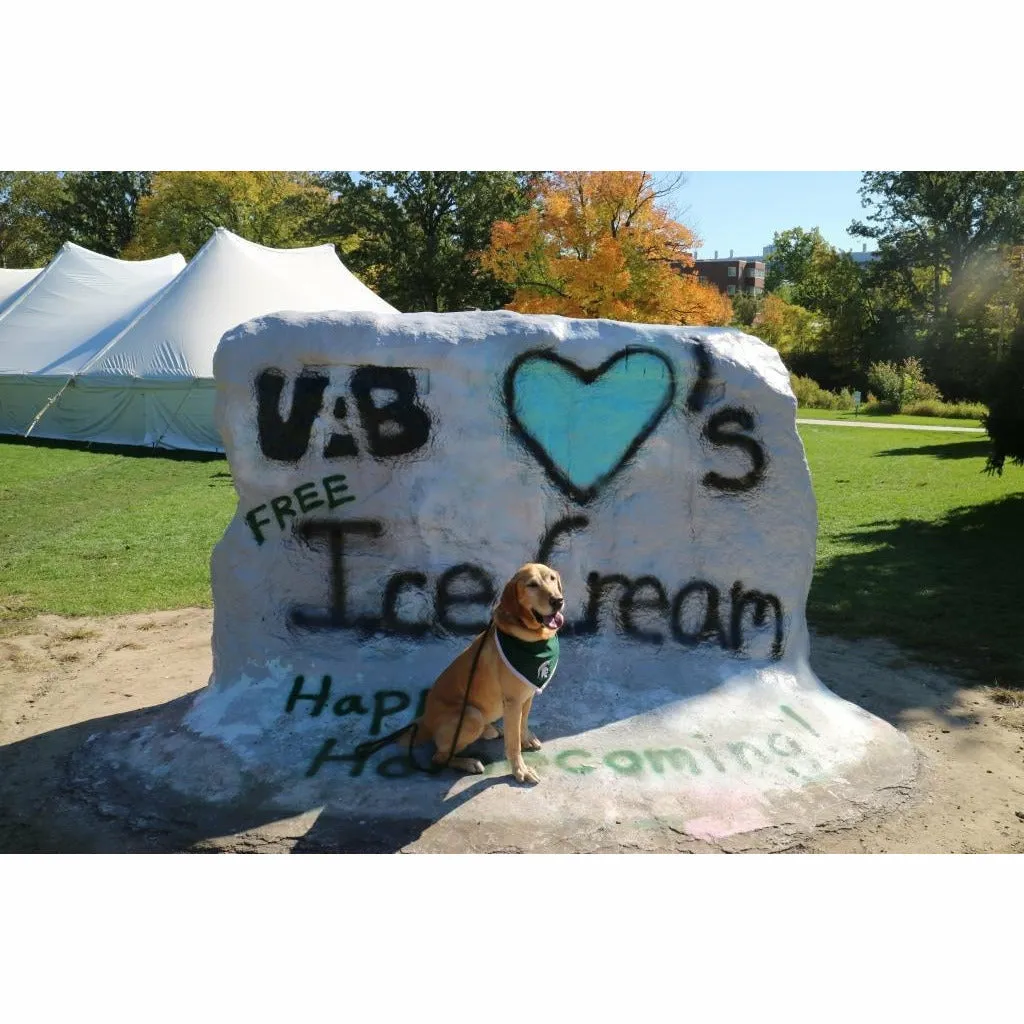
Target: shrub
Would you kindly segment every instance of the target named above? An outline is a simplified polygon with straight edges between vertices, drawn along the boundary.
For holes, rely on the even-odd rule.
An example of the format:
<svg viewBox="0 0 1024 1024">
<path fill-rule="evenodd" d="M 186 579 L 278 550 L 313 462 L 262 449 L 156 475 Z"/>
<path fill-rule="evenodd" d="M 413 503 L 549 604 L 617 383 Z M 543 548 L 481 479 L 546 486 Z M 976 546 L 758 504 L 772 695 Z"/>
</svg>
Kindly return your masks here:
<svg viewBox="0 0 1024 1024">
<path fill-rule="evenodd" d="M 790 374 L 791 385 L 799 406 L 803 408 L 838 410 L 852 410 L 855 404 L 852 393 L 847 389 L 837 392 L 832 392 L 824 389 L 811 378 Z"/>
<path fill-rule="evenodd" d="M 844 388 L 839 391 L 833 393 L 836 401 L 834 408 L 846 411 L 851 411 L 855 409 L 856 404 L 852 390 L 848 388 Z"/>
<path fill-rule="evenodd" d="M 908 357 L 899 364 L 892 362 L 877 362 L 870 365 L 868 372 L 868 382 L 871 390 L 880 402 L 894 405 L 896 412 L 903 411 L 905 406 L 917 400 L 941 402 L 941 395 L 937 387 L 925 380 L 923 367 L 919 360 L 913 357 Z"/>
<path fill-rule="evenodd" d="M 930 402 L 943 403 L 943 398 L 937 386 L 932 383 L 922 379 L 916 382 L 916 387 L 913 402 Z"/>
<path fill-rule="evenodd" d="M 914 416 L 974 420 L 981 420 L 989 411 L 983 403 L 958 402 L 954 403 L 930 400 L 908 402 L 900 410 L 894 402 L 879 401 L 872 398 L 869 402 L 861 406 L 860 413 L 870 416 L 888 416 L 900 413 Z"/>
<path fill-rule="evenodd" d="M 895 402 L 877 400 L 873 396 L 869 396 L 869 401 L 860 408 L 860 412 L 869 416 L 888 416 L 896 414 L 899 410 Z"/>
<path fill-rule="evenodd" d="M 870 364 L 868 375 L 869 387 L 872 395 L 880 401 L 889 402 L 898 402 L 902 398 L 903 384 L 898 368 L 895 363 L 887 362 L 877 362 Z"/>
<path fill-rule="evenodd" d="M 981 403 L 958 402 L 954 403 L 929 400 L 909 402 L 902 411 L 909 415 L 938 417 L 956 419 L 982 420 L 988 413 L 987 407 Z"/>
</svg>

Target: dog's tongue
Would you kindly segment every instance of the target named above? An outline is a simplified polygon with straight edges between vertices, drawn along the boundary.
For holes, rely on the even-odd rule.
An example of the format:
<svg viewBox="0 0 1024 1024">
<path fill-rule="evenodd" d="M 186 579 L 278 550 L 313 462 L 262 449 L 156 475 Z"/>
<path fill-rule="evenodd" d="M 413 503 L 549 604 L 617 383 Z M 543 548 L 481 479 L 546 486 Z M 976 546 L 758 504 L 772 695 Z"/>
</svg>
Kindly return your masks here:
<svg viewBox="0 0 1024 1024">
<path fill-rule="evenodd" d="M 544 625 L 548 628 L 556 630 L 561 628 L 564 623 L 564 616 L 559 612 L 557 612 L 544 620 Z"/>
</svg>

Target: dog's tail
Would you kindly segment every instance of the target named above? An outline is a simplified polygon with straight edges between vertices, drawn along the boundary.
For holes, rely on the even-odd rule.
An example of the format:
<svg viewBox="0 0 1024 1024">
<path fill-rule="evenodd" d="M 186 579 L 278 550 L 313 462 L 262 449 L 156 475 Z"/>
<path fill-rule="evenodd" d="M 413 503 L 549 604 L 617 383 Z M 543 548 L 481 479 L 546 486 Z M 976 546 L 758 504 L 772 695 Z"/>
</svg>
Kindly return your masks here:
<svg viewBox="0 0 1024 1024">
<path fill-rule="evenodd" d="M 420 718 L 392 733 L 373 741 L 368 741 L 357 746 L 354 753 L 363 760 L 379 750 L 393 743 L 408 749 L 418 739 L 421 743 L 423 739 Z M 417 733 L 421 734 L 418 738 Z"/>
</svg>

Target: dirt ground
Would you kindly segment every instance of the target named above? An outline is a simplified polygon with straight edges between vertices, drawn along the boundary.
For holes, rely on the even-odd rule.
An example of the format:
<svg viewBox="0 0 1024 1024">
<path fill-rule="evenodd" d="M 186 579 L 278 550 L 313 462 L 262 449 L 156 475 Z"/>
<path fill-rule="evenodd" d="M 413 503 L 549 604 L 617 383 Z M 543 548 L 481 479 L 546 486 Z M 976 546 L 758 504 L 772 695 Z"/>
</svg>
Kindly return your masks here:
<svg viewBox="0 0 1024 1024">
<path fill-rule="evenodd" d="M 870 710 L 905 732 L 922 756 L 919 783 L 910 799 L 896 812 L 849 827 L 824 829 L 787 847 L 787 852 L 1024 853 L 1024 707 L 1000 702 L 1006 695 L 985 687 L 970 686 L 912 660 L 891 644 L 877 640 L 851 642 L 827 637 L 812 637 L 812 661 L 820 678 L 838 694 Z M 13 634 L 0 636 L 0 748 L 46 734 L 81 736 L 72 726 L 168 702 L 206 684 L 211 664 L 210 640 L 212 613 L 201 608 L 104 618 L 38 617 Z M 70 751 L 57 740 L 46 747 L 47 754 L 9 774 L 6 785 L 45 795 Z M 25 851 L 24 831 L 0 827 L 0 852 Z M 13 796 L 0 777 L 0 815 Z M 247 848 L 225 836 L 218 849 Z M 759 850 L 756 842 L 743 849 Z"/>
</svg>

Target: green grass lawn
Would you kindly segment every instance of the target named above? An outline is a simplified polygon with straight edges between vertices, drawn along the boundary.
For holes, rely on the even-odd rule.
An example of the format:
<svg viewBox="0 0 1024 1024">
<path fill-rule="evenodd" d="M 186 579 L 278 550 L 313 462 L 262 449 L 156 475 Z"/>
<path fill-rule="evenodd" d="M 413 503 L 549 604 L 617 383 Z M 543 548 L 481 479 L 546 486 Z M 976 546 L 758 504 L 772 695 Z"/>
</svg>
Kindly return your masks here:
<svg viewBox="0 0 1024 1024">
<path fill-rule="evenodd" d="M 812 628 L 849 637 L 883 636 L 942 665 L 954 664 L 982 681 L 1024 687 L 1024 603 L 1020 602 L 1021 574 L 1016 561 L 1024 515 L 1024 471 L 1010 466 L 1002 478 L 983 475 L 988 439 L 973 435 L 801 426 L 819 509 L 817 564 L 807 614 Z M 66 448 L 0 442 L 0 616 L 12 620 L 38 613 L 101 614 L 210 605 L 209 555 L 235 510 L 235 496 L 226 461 L 109 454 Z"/>
<path fill-rule="evenodd" d="M 225 459 L 202 461 L 140 455 L 117 455 L 70 448 L 0 442 L 0 609 L 21 617 L 39 612 L 67 614 L 102 614 L 211 604 L 208 563 L 212 547 L 233 515 L 236 497 Z"/>
<path fill-rule="evenodd" d="M 820 512 L 817 563 L 808 606 L 808 619 L 813 628 L 850 637 L 884 636 L 940 664 L 953 664 L 984 682 L 1024 686 L 1024 607 L 1021 603 L 1020 533 L 1024 518 L 1024 472 L 1008 469 L 1002 478 L 983 474 L 989 445 L 985 436 L 890 430 L 838 430 L 829 426 L 800 426 Z"/>
<path fill-rule="evenodd" d="M 851 411 L 799 408 L 797 412 L 798 418 L 837 420 L 870 423 L 888 423 L 930 426 L 952 426 L 980 428 L 982 423 L 978 420 L 905 415 L 868 415 L 863 412 L 856 414 Z"/>
</svg>

